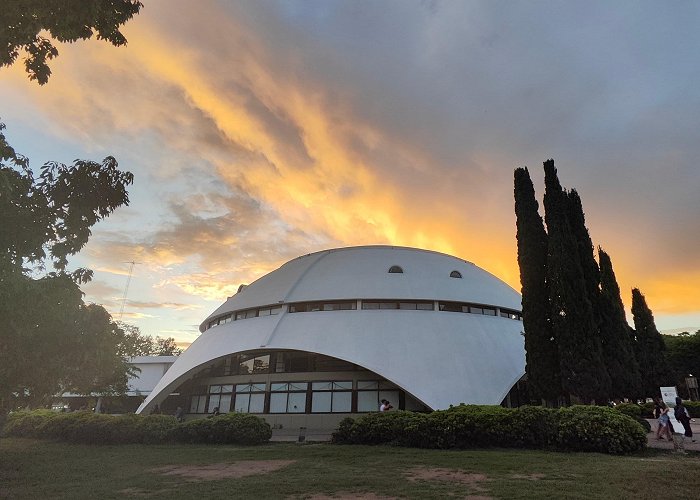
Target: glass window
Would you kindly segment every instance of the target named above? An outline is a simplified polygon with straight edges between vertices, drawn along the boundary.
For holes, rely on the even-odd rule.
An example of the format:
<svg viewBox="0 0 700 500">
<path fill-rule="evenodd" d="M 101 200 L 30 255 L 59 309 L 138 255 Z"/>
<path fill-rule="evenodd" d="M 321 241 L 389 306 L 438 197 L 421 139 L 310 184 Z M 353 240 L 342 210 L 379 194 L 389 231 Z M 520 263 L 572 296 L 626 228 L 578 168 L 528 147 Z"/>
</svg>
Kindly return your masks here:
<svg viewBox="0 0 700 500">
<path fill-rule="evenodd" d="M 240 320 L 245 319 L 245 315 L 246 313 L 244 311 L 240 311 L 236 313 L 236 317 L 235 315 L 236 320 Z"/>
<path fill-rule="evenodd" d="M 264 413 L 264 408 L 265 394 L 250 394 L 250 400 L 249 413 Z"/>
<path fill-rule="evenodd" d="M 474 306 L 470 306 L 470 313 L 475 314 L 483 314 L 483 308 Z"/>
<path fill-rule="evenodd" d="M 313 392 L 312 395 L 312 413 L 327 413 L 331 412 L 331 402 L 332 392 Z"/>
<path fill-rule="evenodd" d="M 378 411 L 379 405 L 378 390 L 372 391 L 358 391 L 358 403 L 357 412 L 365 412 Z"/>
<path fill-rule="evenodd" d="M 456 312 L 462 312 L 462 305 L 457 303 L 445 302 L 440 302 L 439 305 L 439 311 Z"/>
<path fill-rule="evenodd" d="M 285 413 L 287 406 L 287 399 L 288 393 L 272 393 L 270 397 L 270 413 Z"/>
<path fill-rule="evenodd" d="M 310 355 L 306 353 L 290 352 L 278 352 L 276 356 L 275 371 L 277 373 L 281 373 L 304 372 L 309 371 L 309 365 Z"/>
<path fill-rule="evenodd" d="M 354 371 L 355 367 L 353 363 L 323 355 L 318 355 L 313 358 L 312 371 L 327 372 L 331 372 Z"/>
<path fill-rule="evenodd" d="M 379 385 L 377 381 L 359 381 L 358 380 L 357 385 L 358 390 L 363 390 L 378 389 L 378 385 Z"/>
<path fill-rule="evenodd" d="M 398 265 L 394 265 L 389 268 L 388 273 L 403 273 L 403 269 L 399 266 Z"/>
<path fill-rule="evenodd" d="M 379 304 L 379 308 L 382 309 L 398 309 L 398 302 L 380 302 Z"/>
<path fill-rule="evenodd" d="M 306 413 L 306 392 L 288 392 L 287 413 Z"/>
<path fill-rule="evenodd" d="M 414 302 L 400 302 L 399 305 L 399 309 L 408 310 L 416 310 L 418 305 Z"/>
<path fill-rule="evenodd" d="M 205 413 L 205 408 L 207 397 L 206 395 L 196 395 L 191 397 L 190 413 Z"/>
<path fill-rule="evenodd" d="M 231 400 L 231 394 L 212 394 L 209 398 L 209 403 L 207 413 L 213 413 L 214 409 L 218 407 L 220 413 L 225 413 L 229 412 Z"/>
<path fill-rule="evenodd" d="M 265 383 L 253 383 L 251 384 L 237 384 L 235 387 L 237 393 L 258 392 L 265 392 Z"/>
<path fill-rule="evenodd" d="M 238 374 L 250 374 L 269 373 L 270 354 L 266 355 L 259 356 L 241 355 L 240 357 Z"/>
<path fill-rule="evenodd" d="M 379 309 L 379 303 L 375 302 L 362 301 L 362 309 L 365 310 L 374 310 Z"/>
<path fill-rule="evenodd" d="M 462 274 L 458 271 L 455 270 L 451 272 L 450 275 L 451 278 L 462 278 Z"/>
<path fill-rule="evenodd" d="M 492 308 L 485 308 L 487 307 L 483 308 L 483 314 L 486 315 L 492 316 L 496 316 L 496 310 Z"/>
<path fill-rule="evenodd" d="M 351 412 L 352 406 L 352 381 L 330 381 L 328 382 L 316 382 L 312 383 L 312 413 L 318 413 L 343 412 Z"/>
<path fill-rule="evenodd" d="M 235 386 L 236 390 L 235 406 L 234 408 L 236 412 L 249 413 L 263 413 L 264 409 L 265 393 L 264 395 L 265 383 L 256 383 L 254 384 L 239 384 Z"/>
<path fill-rule="evenodd" d="M 308 382 L 286 382 L 282 383 L 270 384 L 270 390 L 273 391 L 270 395 L 270 413 L 306 413 L 306 390 L 309 386 Z"/>
<path fill-rule="evenodd" d="M 417 304 L 417 309 L 420 310 L 434 310 L 434 303 L 432 302 L 420 302 L 418 303 Z"/>
<path fill-rule="evenodd" d="M 258 315 L 259 317 L 268 316 L 270 315 L 270 309 L 268 308 L 264 308 L 266 309 L 260 309 L 258 313 Z"/>
</svg>

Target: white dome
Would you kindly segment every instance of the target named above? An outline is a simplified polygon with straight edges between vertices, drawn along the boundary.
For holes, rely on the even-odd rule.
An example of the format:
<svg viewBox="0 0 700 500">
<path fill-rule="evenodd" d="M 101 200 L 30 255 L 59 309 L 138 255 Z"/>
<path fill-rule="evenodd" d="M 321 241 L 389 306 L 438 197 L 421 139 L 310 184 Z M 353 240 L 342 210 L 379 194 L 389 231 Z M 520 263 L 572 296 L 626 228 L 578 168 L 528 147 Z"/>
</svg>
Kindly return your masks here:
<svg viewBox="0 0 700 500">
<path fill-rule="evenodd" d="M 365 246 L 329 250 L 298 257 L 242 289 L 211 314 L 200 326 L 202 334 L 176 361 L 139 409 L 141 413 L 161 401 L 205 364 L 223 356 L 253 350 L 295 350 L 321 354 L 354 363 L 387 379 L 432 409 L 442 409 L 461 402 L 479 404 L 499 404 L 524 373 L 525 355 L 521 321 L 511 319 L 520 308 L 520 295 L 504 282 L 469 262 L 437 252 L 392 246 Z M 345 301 L 353 304 L 352 310 L 310 310 L 315 312 L 295 313 L 300 304 L 334 302 Z M 421 302 L 430 306 L 430 310 L 369 309 L 370 304 L 382 302 Z M 451 312 L 469 305 L 477 312 L 482 310 L 491 314 Z M 246 311 L 254 311 L 253 318 L 242 320 Z M 274 313 L 263 316 L 262 311 L 271 307 Z M 403 272 L 388 272 L 396 265 Z"/>
</svg>

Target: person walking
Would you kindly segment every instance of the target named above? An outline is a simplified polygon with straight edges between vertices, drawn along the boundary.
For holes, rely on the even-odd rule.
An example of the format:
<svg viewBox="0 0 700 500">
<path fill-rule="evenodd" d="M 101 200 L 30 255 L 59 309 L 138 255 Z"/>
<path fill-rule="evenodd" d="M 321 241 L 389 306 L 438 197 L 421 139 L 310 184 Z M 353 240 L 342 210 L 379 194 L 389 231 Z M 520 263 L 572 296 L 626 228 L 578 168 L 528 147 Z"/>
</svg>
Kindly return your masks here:
<svg viewBox="0 0 700 500">
<path fill-rule="evenodd" d="M 693 433 L 691 428 L 690 423 L 691 418 L 687 409 L 683 404 L 682 398 L 676 396 L 676 404 L 674 412 L 675 418 L 678 422 L 680 422 L 684 429 L 684 436 L 690 438 L 692 442 L 696 442 L 693 438 Z"/>
<path fill-rule="evenodd" d="M 657 439 L 664 440 L 663 435 L 665 434 L 669 441 L 673 441 L 671 424 L 669 414 L 669 410 L 667 406 L 664 402 L 659 400 L 659 415 L 658 420 Z"/>
</svg>

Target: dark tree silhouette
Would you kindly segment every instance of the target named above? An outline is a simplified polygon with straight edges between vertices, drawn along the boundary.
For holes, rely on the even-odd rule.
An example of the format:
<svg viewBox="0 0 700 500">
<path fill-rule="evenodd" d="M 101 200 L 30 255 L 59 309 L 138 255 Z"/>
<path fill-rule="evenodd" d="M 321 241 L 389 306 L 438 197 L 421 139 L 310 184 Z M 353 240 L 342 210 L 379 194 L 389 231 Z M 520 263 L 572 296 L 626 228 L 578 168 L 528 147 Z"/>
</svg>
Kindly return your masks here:
<svg viewBox="0 0 700 500">
<path fill-rule="evenodd" d="M 558 348 L 553 333 L 550 319 L 549 292 L 546 279 L 548 242 L 542 219 L 538 211 L 539 207 L 532 182 L 527 168 L 517 168 L 514 173 L 514 189 L 518 252 L 518 259 L 522 289 L 522 308 L 525 339 L 527 380 L 532 396 L 538 399 L 556 400 L 562 395 Z"/>
<path fill-rule="evenodd" d="M 673 375 L 664 356 L 666 348 L 663 338 L 656 327 L 653 314 L 639 289 L 635 288 L 632 291 L 632 311 L 635 328 L 636 346 L 636 356 L 640 368 L 643 396 L 649 397 L 659 394 L 659 387 L 674 385 Z"/>
<path fill-rule="evenodd" d="M 610 389 L 610 379 L 603 360 L 594 307 L 590 300 L 577 237 L 571 219 L 572 208 L 569 195 L 561 187 L 553 160 L 544 162 L 545 178 L 545 217 L 549 239 L 547 267 L 547 281 L 549 286 L 552 327 L 559 351 L 562 387 L 564 391 L 585 401 L 606 399 Z"/>
<path fill-rule="evenodd" d="M 60 42 L 72 42 L 89 39 L 96 33 L 98 39 L 102 39 L 116 46 L 126 45 L 127 41 L 123 34 L 119 31 L 119 27 L 138 13 L 143 5 L 139 0 L 3 0 L 0 10 L 0 66 L 9 66 L 14 63 L 22 50 L 26 51 L 25 67 L 30 79 L 35 80 L 41 85 L 46 84 L 51 74 L 48 61 L 58 56 L 58 51 L 51 40 L 41 35 L 42 31 L 49 33 L 52 38 Z"/>
<path fill-rule="evenodd" d="M 621 399 L 627 397 L 634 399 L 642 396 L 641 389 L 639 366 L 635 355 L 633 330 L 628 325 L 623 304 L 610 257 L 600 246 L 598 249 L 600 266 L 601 292 L 599 307 L 601 323 L 600 328 L 604 360 L 611 379 L 611 397 Z"/>
</svg>

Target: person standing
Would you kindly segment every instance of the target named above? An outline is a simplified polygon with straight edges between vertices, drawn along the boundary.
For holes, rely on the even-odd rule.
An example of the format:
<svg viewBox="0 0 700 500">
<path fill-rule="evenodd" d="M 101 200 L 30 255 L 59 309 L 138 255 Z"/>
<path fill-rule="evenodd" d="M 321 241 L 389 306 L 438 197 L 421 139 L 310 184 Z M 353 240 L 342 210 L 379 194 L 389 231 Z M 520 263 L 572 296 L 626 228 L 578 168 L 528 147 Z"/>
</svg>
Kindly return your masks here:
<svg viewBox="0 0 700 500">
<path fill-rule="evenodd" d="M 663 439 L 663 435 L 665 434 L 669 441 L 673 441 L 672 433 L 673 431 L 671 425 L 669 414 L 669 410 L 667 406 L 663 401 L 659 401 L 660 408 L 659 409 L 658 425 L 657 434 L 657 439 Z"/>
<path fill-rule="evenodd" d="M 676 404 L 674 412 L 675 417 L 677 421 L 681 423 L 684 429 L 684 435 L 690 438 L 692 442 L 696 442 L 693 438 L 693 433 L 690 424 L 691 419 L 687 408 L 683 405 L 683 401 L 680 397 L 676 397 Z"/>
</svg>

